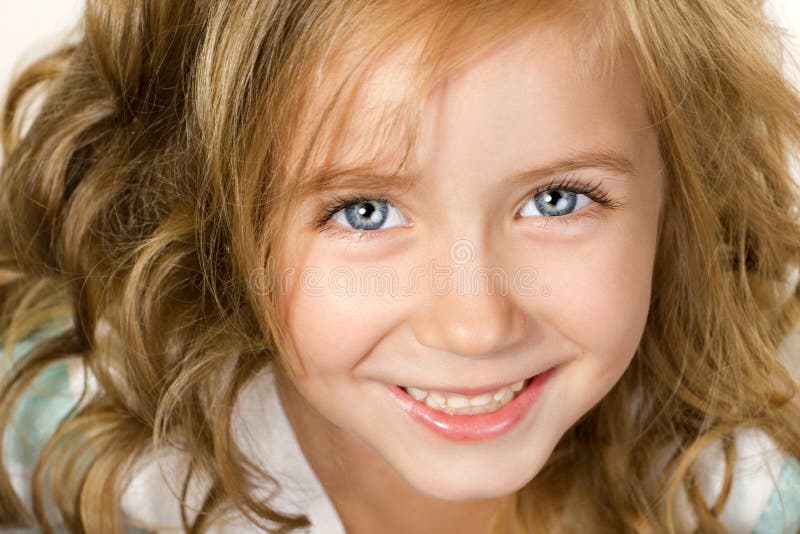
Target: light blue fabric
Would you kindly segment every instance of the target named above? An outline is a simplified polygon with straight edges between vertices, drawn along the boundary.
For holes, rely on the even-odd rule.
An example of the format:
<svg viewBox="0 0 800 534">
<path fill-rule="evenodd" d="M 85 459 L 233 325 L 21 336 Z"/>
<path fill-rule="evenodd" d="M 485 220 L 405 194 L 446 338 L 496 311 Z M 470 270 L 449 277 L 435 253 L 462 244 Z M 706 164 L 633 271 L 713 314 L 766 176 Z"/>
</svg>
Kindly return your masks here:
<svg viewBox="0 0 800 534">
<path fill-rule="evenodd" d="M 23 393 L 17 404 L 12 424 L 3 437 L 3 443 L 5 455 L 4 461 L 21 465 L 30 468 L 34 465 L 45 443 L 54 432 L 61 420 L 66 416 L 78 400 L 70 390 L 69 368 L 67 361 L 59 361 L 47 367 L 32 383 L 31 387 Z M 12 357 L 14 362 L 30 351 L 33 346 L 44 338 L 59 333 L 53 329 L 46 332 L 38 331 L 15 345 Z"/>
<path fill-rule="evenodd" d="M 752 534 L 795 534 L 800 531 L 800 463 L 794 458 L 789 458 L 783 465 L 775 488 Z"/>
<path fill-rule="evenodd" d="M 49 366 L 35 379 L 31 388 L 22 395 L 16 408 L 13 425 L 9 428 L 4 437 L 4 450 L 9 461 L 32 467 L 48 439 L 55 431 L 60 421 L 70 412 L 77 400 L 70 392 L 69 368 L 67 362 L 61 361 Z"/>
<path fill-rule="evenodd" d="M 28 472 L 32 470 L 42 449 L 61 421 L 73 408 L 78 400 L 76 393 L 72 391 L 69 370 L 69 364 L 65 361 L 59 361 L 47 367 L 32 383 L 28 390 L 23 393 L 18 402 L 12 424 L 3 436 L 4 454 L 4 463 L 12 468 L 16 467 Z M 57 335 L 63 327 L 63 323 L 53 323 L 52 328 L 38 330 L 16 344 L 12 354 L 12 361 L 16 361 L 25 355 L 42 339 Z M 42 530 L 38 528 L 0 528 L 1 534 L 41 534 Z M 126 534 L 147 534 L 148 531 L 125 525 Z M 63 526 L 55 526 L 55 532 L 67 534 L 68 530 Z M 3 361 L 3 353 L 0 349 L 0 361 Z"/>
<path fill-rule="evenodd" d="M 60 422 L 74 406 L 77 400 L 70 390 L 69 366 L 66 361 L 60 361 L 49 366 L 34 380 L 29 388 L 19 398 L 11 424 L 3 436 L 4 463 L 13 471 L 31 472 L 46 442 L 55 431 Z M 43 330 L 37 330 L 14 346 L 10 363 L 6 360 L 0 349 L 0 360 L 7 366 L 25 356 L 41 339 L 59 334 L 58 328 Z M 38 528 L 8 528 L 0 530 L 1 534 L 37 534 L 43 531 Z M 62 526 L 55 526 L 55 532 L 62 533 L 69 532 Z"/>
</svg>

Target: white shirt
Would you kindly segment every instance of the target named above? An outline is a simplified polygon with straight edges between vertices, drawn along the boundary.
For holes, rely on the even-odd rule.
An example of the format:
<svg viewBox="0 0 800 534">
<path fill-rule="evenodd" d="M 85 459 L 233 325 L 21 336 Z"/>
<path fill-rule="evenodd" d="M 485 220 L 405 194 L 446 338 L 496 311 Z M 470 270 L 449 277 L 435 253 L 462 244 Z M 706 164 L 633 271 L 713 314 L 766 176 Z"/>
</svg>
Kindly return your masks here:
<svg viewBox="0 0 800 534">
<path fill-rule="evenodd" d="M 235 440 L 249 458 L 257 459 L 261 467 L 280 482 L 281 490 L 269 503 L 271 508 L 286 514 L 307 514 L 312 524 L 308 534 L 345 534 L 345 530 L 333 505 L 306 459 L 283 409 L 278 396 L 271 367 L 266 367 L 243 390 L 235 411 Z M 170 525 L 174 528 L 160 529 L 158 533 L 181 531 L 180 513 L 177 500 L 165 491 L 166 485 L 155 462 L 146 462 L 143 470 L 132 482 L 123 498 L 123 511 L 130 517 L 134 517 L 150 524 Z M 260 533 L 264 532 L 244 517 L 236 517 L 232 522 L 218 528 L 215 532 Z M 257 488 L 255 497 L 266 502 L 274 488 Z M 180 463 L 174 456 L 169 468 Z"/>
</svg>

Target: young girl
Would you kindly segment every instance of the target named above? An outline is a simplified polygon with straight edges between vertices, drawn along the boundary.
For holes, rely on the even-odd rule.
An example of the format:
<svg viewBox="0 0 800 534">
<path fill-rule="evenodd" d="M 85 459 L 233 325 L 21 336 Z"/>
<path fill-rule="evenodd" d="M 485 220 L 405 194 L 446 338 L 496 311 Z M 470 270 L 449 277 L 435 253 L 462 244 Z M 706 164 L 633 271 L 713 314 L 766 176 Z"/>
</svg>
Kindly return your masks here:
<svg viewBox="0 0 800 534">
<path fill-rule="evenodd" d="M 3 115 L 4 158 L 0 191 L 0 325 L 6 357 L 0 404 L 5 469 L 0 479 L 0 523 L 95 534 L 132 531 L 377 533 L 598 532 L 793 532 L 800 528 L 800 386 L 778 357 L 798 361 L 788 337 L 800 321 L 800 192 L 790 173 L 791 156 L 800 146 L 800 99 L 781 73 L 781 40 L 755 0 L 324 2 L 248 0 L 160 2 L 91 2 L 76 39 L 33 65 L 12 84 Z"/>
</svg>

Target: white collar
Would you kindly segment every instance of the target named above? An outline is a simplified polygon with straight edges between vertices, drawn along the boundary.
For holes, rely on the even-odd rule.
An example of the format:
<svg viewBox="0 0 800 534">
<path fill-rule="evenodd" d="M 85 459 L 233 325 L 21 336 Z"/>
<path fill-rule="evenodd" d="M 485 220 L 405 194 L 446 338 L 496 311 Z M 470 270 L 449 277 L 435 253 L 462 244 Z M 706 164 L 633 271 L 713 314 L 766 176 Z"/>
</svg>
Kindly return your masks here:
<svg viewBox="0 0 800 534">
<path fill-rule="evenodd" d="M 307 514 L 312 524 L 308 534 L 345 534 L 345 530 L 333 505 L 302 452 L 293 430 L 285 414 L 276 390 L 273 370 L 269 365 L 250 381 L 241 392 L 234 414 L 234 439 L 245 454 L 280 482 L 281 490 L 269 501 L 272 487 L 258 487 L 254 492 L 256 498 L 268 503 L 271 508 L 287 514 Z M 183 480 L 179 475 L 185 464 L 177 453 L 168 453 L 162 457 L 161 466 L 151 458 L 141 463 L 123 498 L 123 511 L 128 516 L 142 522 L 144 526 L 159 526 L 158 532 L 174 532 L 181 529 L 178 480 Z M 219 532 L 255 533 L 263 531 L 251 523 L 242 515 L 219 527 Z M 199 504 L 202 486 L 195 489 L 187 500 L 193 507 Z"/>
</svg>

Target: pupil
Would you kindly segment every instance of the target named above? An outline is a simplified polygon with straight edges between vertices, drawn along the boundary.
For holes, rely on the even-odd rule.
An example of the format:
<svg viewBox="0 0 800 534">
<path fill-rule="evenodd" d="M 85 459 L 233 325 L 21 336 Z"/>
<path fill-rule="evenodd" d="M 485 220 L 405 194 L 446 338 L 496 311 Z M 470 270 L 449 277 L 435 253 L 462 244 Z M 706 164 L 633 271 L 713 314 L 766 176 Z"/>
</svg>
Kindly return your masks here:
<svg viewBox="0 0 800 534">
<path fill-rule="evenodd" d="M 542 193 L 540 197 L 537 195 L 534 199 L 540 212 L 545 215 L 552 216 L 558 215 L 558 212 L 569 211 L 575 207 L 577 200 L 577 194 L 569 192 L 565 193 L 557 189 Z"/>
<path fill-rule="evenodd" d="M 372 212 L 374 212 L 374 205 L 373 207 L 371 203 L 362 203 L 358 210 L 359 215 L 366 216 L 367 218 L 371 218 Z"/>
<path fill-rule="evenodd" d="M 353 204 L 345 210 L 345 215 L 349 224 L 353 227 L 360 230 L 372 230 L 380 228 L 386 220 L 388 211 L 388 207 L 384 201 L 366 201 Z"/>
</svg>

